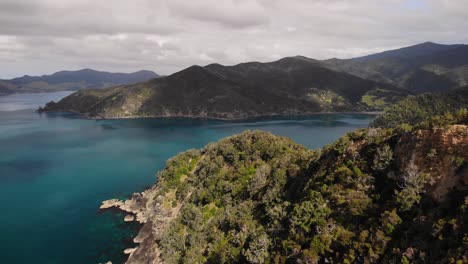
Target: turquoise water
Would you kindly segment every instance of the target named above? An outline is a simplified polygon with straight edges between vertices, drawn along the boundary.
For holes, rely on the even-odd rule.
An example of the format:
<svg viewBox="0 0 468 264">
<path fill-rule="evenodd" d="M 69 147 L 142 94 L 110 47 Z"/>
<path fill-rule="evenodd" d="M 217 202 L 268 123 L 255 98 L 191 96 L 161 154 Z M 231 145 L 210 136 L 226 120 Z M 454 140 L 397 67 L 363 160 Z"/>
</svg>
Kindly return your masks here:
<svg viewBox="0 0 468 264">
<path fill-rule="evenodd" d="M 248 129 L 259 129 L 290 137 L 297 142 L 312 148 L 316 148 L 332 142 L 347 132 L 359 128 L 365 127 L 374 117 L 366 115 L 319 115 L 297 119 L 259 119 L 247 121 L 231 122 L 179 119 L 128 120 L 86 120 L 67 113 L 37 114 L 30 110 L 18 110 L 38 107 L 51 99 L 57 100 L 66 94 L 54 94 L 36 96 L 15 96 L 13 100 L 0 96 L 0 208 L 3 213 L 0 219 L 0 254 L 2 263 L 97 263 L 112 260 L 114 264 L 124 261 L 123 249 L 130 247 L 137 226 L 123 223 L 121 214 L 112 211 L 100 212 L 98 208 L 102 200 L 119 197 L 124 198 L 134 192 L 141 191 L 155 182 L 157 171 L 162 169 L 167 159 L 186 149 L 202 147 L 208 143 Z"/>
</svg>

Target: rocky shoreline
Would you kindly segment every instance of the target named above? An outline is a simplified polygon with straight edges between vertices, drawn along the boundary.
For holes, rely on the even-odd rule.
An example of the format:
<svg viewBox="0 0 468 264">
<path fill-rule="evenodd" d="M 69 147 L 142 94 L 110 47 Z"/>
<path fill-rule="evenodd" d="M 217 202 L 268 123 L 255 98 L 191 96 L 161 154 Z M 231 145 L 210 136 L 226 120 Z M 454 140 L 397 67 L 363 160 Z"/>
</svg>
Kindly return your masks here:
<svg viewBox="0 0 468 264">
<path fill-rule="evenodd" d="M 138 234 L 134 239 L 133 242 L 140 245 L 134 248 L 129 248 L 124 250 L 124 254 L 129 255 L 126 264 L 133 264 L 150 263 L 157 264 L 162 263 L 160 256 L 160 250 L 156 242 L 161 238 L 162 233 L 173 219 L 178 216 L 182 203 L 179 204 L 175 207 L 168 208 L 163 206 L 164 197 L 160 195 L 155 197 L 159 190 L 159 187 L 155 186 L 140 193 L 134 193 L 129 199 L 124 201 L 116 199 L 107 200 L 102 202 L 100 209 L 103 210 L 114 208 L 118 209 L 129 214 L 124 217 L 124 222 L 130 222 L 135 221 L 143 225 Z"/>
<path fill-rule="evenodd" d="M 127 213 L 124 218 L 125 223 L 135 221 L 143 225 L 136 236 L 133 240 L 134 243 L 139 244 L 137 247 L 125 249 L 123 253 L 129 255 L 126 264 L 139 264 L 143 263 L 162 264 L 161 251 L 158 246 L 158 241 L 161 240 L 163 231 L 167 228 L 171 221 L 175 219 L 179 214 L 186 200 L 190 197 L 192 192 L 190 190 L 187 196 L 181 201 L 176 204 L 166 205 L 171 198 L 158 194 L 162 192 L 158 183 L 140 193 L 135 193 L 127 200 L 112 199 L 103 201 L 99 209 L 104 210 L 115 208 Z M 198 161 L 190 173 L 191 174 L 197 169 L 200 162 L 205 156 L 204 154 Z M 188 160 L 189 164 L 192 160 Z"/>
<path fill-rule="evenodd" d="M 139 244 L 136 248 L 126 248 L 123 253 L 129 255 L 126 263 L 161 263 L 159 262 L 153 262 L 155 255 L 151 253 L 158 252 L 153 238 L 154 224 L 148 219 L 151 217 L 159 217 L 158 213 L 162 213 L 158 209 L 157 204 L 149 203 L 152 199 L 148 199 L 155 190 L 155 188 L 151 188 L 141 193 L 135 193 L 127 200 L 110 199 L 102 202 L 100 209 L 103 210 L 115 208 L 127 213 L 124 218 L 125 223 L 135 221 L 143 225 L 138 234 L 134 239 L 133 242 Z M 150 210 L 146 210 L 151 206 L 155 206 Z"/>
</svg>

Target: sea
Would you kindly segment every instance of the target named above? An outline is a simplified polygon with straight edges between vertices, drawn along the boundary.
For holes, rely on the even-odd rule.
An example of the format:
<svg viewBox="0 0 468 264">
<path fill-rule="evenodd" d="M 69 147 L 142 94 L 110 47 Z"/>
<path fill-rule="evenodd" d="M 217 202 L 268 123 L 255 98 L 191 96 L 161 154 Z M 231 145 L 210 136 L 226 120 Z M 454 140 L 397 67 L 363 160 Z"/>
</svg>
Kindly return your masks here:
<svg viewBox="0 0 468 264">
<path fill-rule="evenodd" d="M 58 101 L 71 92 L 19 94 L 0 97 L 0 211 L 0 249 L 1 263 L 34 263 L 39 264 L 70 263 L 123 263 L 126 258 L 124 249 L 136 246 L 132 241 L 140 227 L 136 223 L 130 224 L 123 221 L 124 215 L 114 210 L 99 211 L 101 201 L 113 198 L 125 199 L 133 193 L 142 191 L 157 181 L 157 172 L 164 168 L 166 160 L 188 149 L 201 148 L 207 144 L 246 130 L 262 130 L 289 137 L 295 141 L 310 148 L 319 148 L 334 141 L 348 132 L 367 126 L 376 116 L 364 114 L 322 114 L 300 117 L 261 118 L 233 121 L 178 118 L 105 120 L 86 119 L 72 113 L 37 113 L 33 110 L 50 101 Z"/>
</svg>

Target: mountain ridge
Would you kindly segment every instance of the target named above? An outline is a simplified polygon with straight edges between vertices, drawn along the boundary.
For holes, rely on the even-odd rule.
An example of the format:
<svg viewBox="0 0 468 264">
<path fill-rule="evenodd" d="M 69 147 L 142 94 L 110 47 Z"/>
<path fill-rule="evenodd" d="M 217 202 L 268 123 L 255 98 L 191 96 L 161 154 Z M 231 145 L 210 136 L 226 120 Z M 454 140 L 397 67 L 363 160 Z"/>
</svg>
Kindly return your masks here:
<svg viewBox="0 0 468 264">
<path fill-rule="evenodd" d="M 462 44 L 445 45 L 428 42 L 416 45 L 355 58 L 347 59 L 334 59 L 324 60 L 323 63 L 327 64 L 333 69 L 346 72 L 363 78 L 392 84 L 416 93 L 431 92 L 437 91 L 441 92 L 464 86 L 468 84 L 468 45 Z M 431 86 L 427 80 L 431 80 L 437 82 L 437 86 Z"/>
<path fill-rule="evenodd" d="M 365 60 L 369 59 L 392 58 L 396 58 L 411 59 L 415 57 L 418 57 L 432 54 L 436 52 L 440 52 L 454 48 L 464 46 L 464 44 L 440 44 L 428 41 L 423 43 L 385 51 L 377 53 L 353 58 L 348 60 Z"/>
<path fill-rule="evenodd" d="M 68 90 L 74 90 L 96 88 L 102 88 L 120 85 L 127 85 L 149 80 L 160 76 L 154 72 L 146 70 L 142 70 L 130 73 L 117 73 L 93 70 L 93 69 L 86 68 L 79 70 L 67 70 L 59 71 L 49 75 L 35 76 L 26 75 L 8 80 L 0 80 L 3 85 L 9 87 L 9 91 L 4 94 L 15 93 L 21 93 L 48 92 Z"/>
<path fill-rule="evenodd" d="M 391 85 L 379 83 L 342 72 L 338 72 L 322 66 L 321 62 L 303 57 L 288 57 L 272 62 L 263 63 L 257 62 L 242 63 L 232 66 L 225 66 L 218 64 L 211 64 L 203 67 L 195 65 L 168 76 L 133 85 L 117 87 L 101 90 L 80 91 L 65 98 L 61 102 L 47 104 L 42 111 L 70 111 L 80 113 L 88 117 L 97 118 L 160 117 L 188 116 L 227 119 L 236 119 L 257 116 L 309 114 L 319 112 L 367 111 L 380 110 L 385 105 L 395 102 L 408 94 L 405 90 L 396 88 Z M 84 98 L 90 102 L 84 104 L 78 102 Z"/>
</svg>

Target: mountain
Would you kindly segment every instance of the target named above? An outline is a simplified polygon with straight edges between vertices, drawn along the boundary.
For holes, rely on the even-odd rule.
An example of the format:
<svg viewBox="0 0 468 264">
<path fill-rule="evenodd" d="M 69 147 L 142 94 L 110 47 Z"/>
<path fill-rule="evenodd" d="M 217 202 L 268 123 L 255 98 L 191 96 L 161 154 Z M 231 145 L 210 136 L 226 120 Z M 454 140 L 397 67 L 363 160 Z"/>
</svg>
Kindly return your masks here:
<svg viewBox="0 0 468 264">
<path fill-rule="evenodd" d="M 14 85 L 11 84 L 7 82 L 1 81 L 0 82 L 0 96 L 14 93 Z"/>
<path fill-rule="evenodd" d="M 415 93 L 445 91 L 468 85 L 468 45 L 445 45 L 428 42 L 403 48 L 351 59 L 331 59 L 323 62 L 332 69 L 339 70 L 367 79 L 392 84 Z"/>
<path fill-rule="evenodd" d="M 51 102 L 45 106 L 44 111 L 72 111 L 94 118 L 150 117 L 171 116 L 205 117 L 226 119 L 241 118 L 265 115 L 284 115 L 307 114 L 326 111 L 355 111 L 378 110 L 405 97 L 409 93 L 391 85 L 363 79 L 343 72 L 339 72 L 323 67 L 321 62 L 300 56 L 285 58 L 274 62 L 266 63 L 253 62 L 230 66 L 212 64 L 205 67 L 193 66 L 169 76 L 155 79 L 142 83 L 99 90 L 82 90 L 67 97 L 57 103 Z"/>
<path fill-rule="evenodd" d="M 128 201 L 112 200 L 104 201 L 100 209 L 117 207 L 130 214 L 125 217 L 128 221 L 134 219 L 143 224 L 135 241 L 139 246 L 125 251 L 130 254 L 127 264 L 138 263 L 466 263 L 468 254 L 466 243 L 468 229 L 468 111 L 463 111 L 436 117 L 426 117 L 439 122 L 423 128 L 414 123 L 406 130 L 376 127 L 357 130 L 346 135 L 334 143 L 319 150 L 310 150 L 286 138 L 259 131 L 248 131 L 213 143 L 200 150 L 189 150 L 167 161 L 165 169 L 159 173 L 157 183 L 143 192 L 134 194 Z"/>
<path fill-rule="evenodd" d="M 144 70 L 132 73 L 114 73 L 97 71 L 90 69 L 82 69 L 84 70 L 72 71 L 63 71 L 57 72 L 51 75 L 35 76 L 25 76 L 8 80 L 0 81 L 0 94 L 2 91 L 2 87 L 8 87 L 9 91 L 5 91 L 5 93 L 45 92 L 67 90 L 74 90 L 94 88 L 101 88 L 119 85 L 127 85 L 149 80 L 158 77 L 156 73 Z"/>
</svg>

